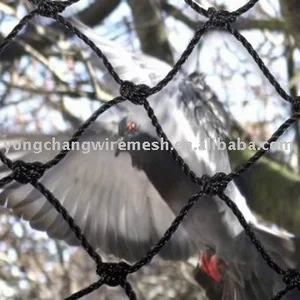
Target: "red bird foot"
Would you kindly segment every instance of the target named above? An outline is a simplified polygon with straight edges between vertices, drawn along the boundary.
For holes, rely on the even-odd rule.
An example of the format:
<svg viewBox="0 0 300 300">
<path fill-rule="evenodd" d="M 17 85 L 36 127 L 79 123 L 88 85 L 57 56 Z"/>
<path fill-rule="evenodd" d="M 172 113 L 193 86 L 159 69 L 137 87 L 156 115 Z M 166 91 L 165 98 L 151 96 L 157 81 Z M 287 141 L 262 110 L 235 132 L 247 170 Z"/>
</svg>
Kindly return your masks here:
<svg viewBox="0 0 300 300">
<path fill-rule="evenodd" d="M 220 283 L 222 279 L 222 272 L 221 267 L 223 264 L 222 260 L 219 259 L 216 254 L 211 254 L 206 252 L 202 252 L 200 255 L 201 268 L 204 273 L 205 273 L 215 281 L 215 282 Z"/>
</svg>

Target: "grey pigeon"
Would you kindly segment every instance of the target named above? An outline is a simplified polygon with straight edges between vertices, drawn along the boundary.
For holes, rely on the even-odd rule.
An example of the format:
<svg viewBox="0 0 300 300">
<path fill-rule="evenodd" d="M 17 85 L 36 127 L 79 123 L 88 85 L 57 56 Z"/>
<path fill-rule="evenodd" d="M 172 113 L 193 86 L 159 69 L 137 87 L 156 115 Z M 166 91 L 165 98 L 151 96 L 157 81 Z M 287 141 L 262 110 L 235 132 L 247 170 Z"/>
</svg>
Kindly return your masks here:
<svg viewBox="0 0 300 300">
<path fill-rule="evenodd" d="M 199 187 L 187 178 L 166 150 L 123 150 L 116 146 L 112 149 L 95 150 L 85 154 L 80 150 L 71 151 L 59 164 L 46 172 L 40 180 L 61 202 L 83 231 L 89 242 L 102 253 L 114 255 L 119 258 L 132 262 L 142 258 L 163 235 L 192 194 L 199 192 Z M 265 262 L 255 248 L 234 215 L 219 198 L 207 196 L 197 202 L 174 235 L 159 254 L 165 260 L 185 260 L 201 251 L 203 270 L 215 280 L 216 284 L 223 284 L 222 300 L 255 300 L 270 299 L 280 289 L 284 287 L 281 279 Z M 173 144 L 178 146 L 179 153 L 198 176 L 205 174 L 213 175 L 217 172 L 231 173 L 227 151 L 215 149 L 193 149 L 201 141 L 223 138 L 227 123 L 226 116 L 215 96 L 205 84 L 203 79 L 195 74 L 191 77 L 181 73 L 158 94 L 150 97 L 149 101 L 154 110 L 163 129 Z M 0 204 L 9 208 L 17 215 L 28 221 L 34 229 L 46 231 L 51 238 L 63 240 L 72 245 L 79 245 L 79 242 L 63 219 L 39 192 L 28 185 L 12 182 L 3 189 L 0 195 Z M 126 102 L 100 116 L 98 121 L 90 127 L 80 139 L 81 144 L 112 141 L 116 142 L 160 142 L 150 121 L 142 107 Z M 76 24 L 92 39 L 107 56 L 122 79 L 131 80 L 136 83 L 144 83 L 152 86 L 165 76 L 170 69 L 168 65 L 155 59 L 142 55 L 138 56 L 127 52 L 122 48 L 93 34 L 91 30 L 77 22 Z M 241 194 L 234 183 L 230 183 L 225 193 L 236 203 L 272 258 L 283 268 L 294 268 L 294 246 L 289 236 L 274 232 L 260 225 Z M 63 143 L 69 139 L 71 135 L 67 133 L 53 136 L 21 134 L 8 135 L 7 139 L 2 141 L 2 152 L 8 142 L 23 140 L 30 141 L 55 141 Z M 15 159 L 22 159 L 26 161 L 48 161 L 58 152 L 45 150 L 40 153 L 32 151 L 13 151 L 12 145 L 7 155 Z M 118 96 L 118 87 L 111 78 L 109 88 Z M 10 173 L 6 166 L 0 165 L 1 177 Z M 99 59 L 92 57 L 95 67 L 101 66 Z M 180 147 L 189 143 L 193 143 L 193 147 Z"/>
</svg>

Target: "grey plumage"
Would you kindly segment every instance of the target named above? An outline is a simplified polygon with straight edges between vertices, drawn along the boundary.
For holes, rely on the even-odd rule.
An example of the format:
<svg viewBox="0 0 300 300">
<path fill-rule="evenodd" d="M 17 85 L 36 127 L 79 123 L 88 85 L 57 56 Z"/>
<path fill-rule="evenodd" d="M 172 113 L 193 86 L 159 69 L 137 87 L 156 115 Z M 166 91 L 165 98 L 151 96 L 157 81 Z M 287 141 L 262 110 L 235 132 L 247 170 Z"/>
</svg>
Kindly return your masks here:
<svg viewBox="0 0 300 300">
<path fill-rule="evenodd" d="M 72 151 L 56 166 L 46 172 L 41 181 L 61 202 L 82 229 L 90 243 L 101 251 L 131 261 L 142 258 L 161 237 L 192 194 L 198 192 L 199 188 L 188 179 L 166 151 L 120 151 L 114 150 L 93 151 L 85 155 L 80 151 Z M 223 202 L 213 197 L 204 197 L 195 205 L 171 240 L 159 254 L 166 259 L 186 259 L 201 250 L 211 249 L 225 262 L 223 300 L 260 299 L 270 298 L 283 285 L 280 278 L 268 267 L 245 234 L 239 222 Z M 203 80 L 195 81 L 198 77 L 179 74 L 162 92 L 148 99 L 154 110 L 163 129 L 174 145 L 179 141 L 182 145 L 191 142 L 195 145 L 210 138 L 215 139 L 224 133 L 227 121 L 226 114 Z M 50 237 L 63 240 L 72 245 L 79 244 L 74 235 L 62 218 L 40 194 L 28 185 L 22 186 L 17 183 L 11 183 L 0 193 L 0 203 L 12 209 L 16 214 L 29 221 L 33 228 L 47 232 Z M 132 55 L 110 42 L 91 36 L 108 57 L 122 78 L 153 86 L 170 70 L 169 66 L 149 57 Z M 121 136 L 128 141 L 157 141 L 157 135 L 148 118 L 142 108 L 127 102 L 119 106 L 120 110 L 114 113 L 115 122 L 105 122 L 100 120 L 81 137 L 80 142 L 117 141 L 121 137 L 118 125 L 124 118 L 137 124 L 137 129 L 133 134 Z M 268 231 L 260 226 L 235 185 L 231 183 L 225 191 L 239 207 L 247 220 L 262 240 L 264 245 L 282 267 L 293 267 L 293 246 L 289 238 Z M 218 150 L 197 150 L 178 147 L 178 151 L 195 173 L 200 176 L 204 174 L 212 175 L 216 172 L 231 172 L 227 152 Z M 20 153 L 19 157 L 27 161 L 41 160 L 46 161 L 54 156 L 54 151 L 44 151 L 38 154 L 30 152 Z M 46 141 L 52 138 L 44 136 L 21 135 L 8 137 L 33 141 Z M 62 142 L 67 140 L 70 135 L 55 135 L 56 140 Z M 112 83 L 110 89 L 118 95 L 116 85 Z M 6 167 L 0 165 L 0 172 L 9 173 Z M 78 24 L 88 34 L 88 28 Z"/>
</svg>

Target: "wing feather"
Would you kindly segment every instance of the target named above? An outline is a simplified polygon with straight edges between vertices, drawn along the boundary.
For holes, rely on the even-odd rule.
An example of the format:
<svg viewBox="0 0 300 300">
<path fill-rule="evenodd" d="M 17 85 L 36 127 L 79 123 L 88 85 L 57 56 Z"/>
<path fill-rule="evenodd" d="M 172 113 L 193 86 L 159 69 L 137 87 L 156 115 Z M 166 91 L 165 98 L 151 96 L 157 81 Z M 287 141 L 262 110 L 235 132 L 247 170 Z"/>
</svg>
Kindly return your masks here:
<svg viewBox="0 0 300 300">
<path fill-rule="evenodd" d="M 115 151 L 109 150 L 96 151 L 86 154 L 77 149 L 69 153 L 59 164 L 48 170 L 40 180 L 64 206 L 80 227 L 91 244 L 98 248 L 102 251 L 129 260 L 135 260 L 142 257 L 162 236 L 168 228 L 175 217 L 174 213 L 163 200 L 143 170 L 137 169 L 133 166 L 129 153 L 122 153 L 115 157 Z M 33 228 L 47 232 L 51 237 L 64 240 L 72 245 L 79 243 L 71 230 L 63 219 L 40 192 L 32 188 L 30 184 L 24 185 L 12 183 L 0 193 L 0 201 L 30 223 Z M 188 258 L 195 250 L 184 227 L 181 227 L 161 254 L 166 258 L 171 259 Z M 46 161 L 53 157 L 55 153 L 47 150 L 40 153 L 26 152 L 22 158 L 26 161 L 33 161 L 37 160 Z M 80 141 L 86 141 L 105 140 L 106 136 L 88 135 Z M 38 136 L 26 136 L 27 140 L 37 141 Z M 65 137 L 56 136 L 56 140 L 65 141 Z M 1 170 L 6 169 L 0 165 Z"/>
</svg>

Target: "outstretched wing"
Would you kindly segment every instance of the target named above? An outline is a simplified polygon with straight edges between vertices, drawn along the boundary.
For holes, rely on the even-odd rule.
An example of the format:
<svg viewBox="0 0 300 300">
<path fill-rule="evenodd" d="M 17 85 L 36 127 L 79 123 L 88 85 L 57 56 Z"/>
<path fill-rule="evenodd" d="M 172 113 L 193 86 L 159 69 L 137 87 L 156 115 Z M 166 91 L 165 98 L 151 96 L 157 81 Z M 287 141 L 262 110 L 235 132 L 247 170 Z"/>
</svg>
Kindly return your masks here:
<svg viewBox="0 0 300 300">
<path fill-rule="evenodd" d="M 173 213 L 151 183 L 144 172 L 133 167 L 130 155 L 122 151 L 116 158 L 114 150 L 104 150 L 93 150 L 89 153 L 85 153 L 81 150 L 73 150 L 58 164 L 44 174 L 40 181 L 47 187 L 68 211 L 82 230 L 90 243 L 95 247 L 108 254 L 112 254 L 130 261 L 142 258 L 163 235 L 175 217 Z M 16 182 L 12 182 L 1 191 L 0 198 L 0 203 L 13 210 L 13 212 L 29 222 L 32 227 L 38 230 L 46 231 L 50 237 L 63 240 L 72 245 L 77 245 L 79 242 L 63 218 L 57 212 L 40 192 L 32 188 L 30 184 L 22 185 Z M 188 257 L 196 251 L 183 227 L 181 227 L 164 248 L 161 255 L 169 259 L 183 259 Z M 10 156 L 28 161 L 47 161 L 53 157 L 55 151 L 45 150 L 39 153 L 29 152 L 11 152 Z M 91 134 L 81 139 L 81 145 L 102 143 L 109 138 L 113 141 L 113 137 L 101 134 L 95 135 Z M 24 139 L 32 143 L 40 141 L 44 142 L 51 141 L 53 137 L 27 135 Z M 55 142 L 62 144 L 67 140 L 67 136 L 55 136 Z M 1 176 L 10 173 L 5 165 L 0 166 Z"/>
<path fill-rule="evenodd" d="M 90 28 L 75 18 L 71 18 L 70 22 L 93 41 L 105 55 L 116 71 L 121 79 L 131 81 L 137 84 L 145 84 L 152 86 L 162 79 L 172 69 L 168 64 L 153 57 L 143 54 L 136 54 L 127 51 L 117 43 L 101 37 L 95 33 L 93 29 Z M 89 54 L 94 67 L 104 72 L 104 80 L 106 88 L 114 95 L 117 95 L 119 86 L 116 84 L 104 65 L 102 59 L 99 57 L 86 46 L 86 50 Z"/>
</svg>

